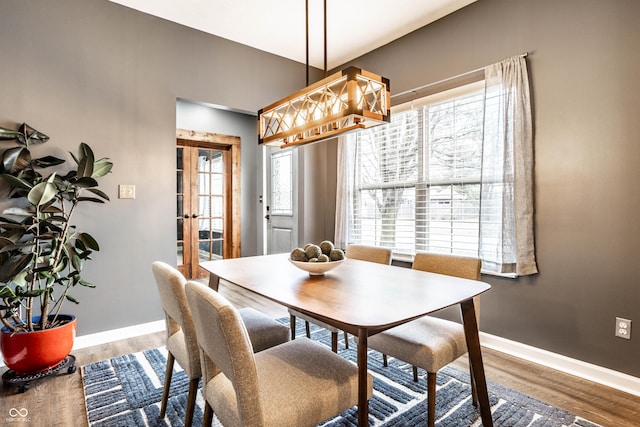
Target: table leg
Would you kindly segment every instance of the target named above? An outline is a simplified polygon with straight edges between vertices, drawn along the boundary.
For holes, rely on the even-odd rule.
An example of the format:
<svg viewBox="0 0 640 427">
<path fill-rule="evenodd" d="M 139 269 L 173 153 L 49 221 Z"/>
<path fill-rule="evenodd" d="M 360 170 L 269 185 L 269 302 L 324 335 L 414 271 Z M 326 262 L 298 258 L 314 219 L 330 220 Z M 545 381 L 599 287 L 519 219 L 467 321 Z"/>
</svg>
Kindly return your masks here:
<svg viewBox="0 0 640 427">
<path fill-rule="evenodd" d="M 218 292 L 219 288 L 219 284 L 220 278 L 216 275 L 214 273 L 210 273 L 209 283 L 209 287 Z"/>
<path fill-rule="evenodd" d="M 482 423 L 484 427 L 492 427 L 493 424 L 484 370 L 478 331 L 477 321 L 473 299 L 470 299 L 461 303 L 465 334 L 468 351 L 473 374 L 472 382 L 474 379 L 480 408 Z"/>
<path fill-rule="evenodd" d="M 368 426 L 368 369 L 367 354 L 368 346 L 367 341 L 368 337 L 367 330 L 361 329 L 358 332 L 357 362 L 358 370 L 358 426 Z"/>
</svg>

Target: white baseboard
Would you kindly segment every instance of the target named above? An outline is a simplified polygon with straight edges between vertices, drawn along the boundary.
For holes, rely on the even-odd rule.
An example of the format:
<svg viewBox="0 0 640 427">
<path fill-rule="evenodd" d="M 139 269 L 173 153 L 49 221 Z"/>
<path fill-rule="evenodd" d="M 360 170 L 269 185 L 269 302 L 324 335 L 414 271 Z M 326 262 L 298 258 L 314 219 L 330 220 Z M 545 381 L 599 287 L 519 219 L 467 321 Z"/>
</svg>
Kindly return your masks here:
<svg viewBox="0 0 640 427">
<path fill-rule="evenodd" d="M 93 346 L 100 345 L 119 340 L 131 338 L 165 330 L 165 321 L 162 320 L 151 322 L 102 332 L 76 337 L 74 343 L 73 350 L 76 350 Z"/>
<path fill-rule="evenodd" d="M 640 397 L 640 378 L 635 377 L 606 368 L 588 363 L 500 337 L 480 332 L 481 345 L 531 362 L 610 387 L 635 395 Z M 165 330 L 165 320 L 151 322 L 82 336 L 76 338 L 73 349 L 76 350 L 93 346 Z M 0 360 L 0 367 L 5 366 Z"/>
<path fill-rule="evenodd" d="M 591 381 L 635 395 L 640 397 L 640 378 L 568 357 L 507 339 L 480 332 L 481 345 L 528 361 Z"/>
</svg>

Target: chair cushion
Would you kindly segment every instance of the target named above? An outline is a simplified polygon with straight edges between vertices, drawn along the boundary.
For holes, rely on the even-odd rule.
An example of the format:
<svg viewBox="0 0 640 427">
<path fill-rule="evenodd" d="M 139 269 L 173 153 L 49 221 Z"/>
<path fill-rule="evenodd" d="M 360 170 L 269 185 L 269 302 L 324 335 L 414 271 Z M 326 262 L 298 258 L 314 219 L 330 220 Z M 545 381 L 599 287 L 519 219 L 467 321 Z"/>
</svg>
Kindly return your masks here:
<svg viewBox="0 0 640 427">
<path fill-rule="evenodd" d="M 368 340 L 368 347 L 421 368 L 429 372 L 434 373 L 467 352 L 464 330 L 462 324 L 429 316 L 423 317 L 372 336 Z"/>
<path fill-rule="evenodd" d="M 216 375 L 205 387 L 205 395 L 218 417 L 225 427 L 245 425 L 280 426 L 313 426 L 357 404 L 358 398 L 357 366 L 331 352 L 327 347 L 304 338 L 300 338 L 255 354 L 256 368 L 258 373 L 259 393 L 264 419 L 240 420 L 237 407 L 236 395 L 232 385 L 224 374 Z M 372 376 L 368 374 L 368 398 L 372 396 Z"/>
<path fill-rule="evenodd" d="M 280 323 L 274 319 L 252 308 L 242 308 L 238 310 L 247 330 L 254 352 L 262 351 L 266 349 L 289 341 L 290 335 L 290 331 L 288 327 Z"/>
</svg>

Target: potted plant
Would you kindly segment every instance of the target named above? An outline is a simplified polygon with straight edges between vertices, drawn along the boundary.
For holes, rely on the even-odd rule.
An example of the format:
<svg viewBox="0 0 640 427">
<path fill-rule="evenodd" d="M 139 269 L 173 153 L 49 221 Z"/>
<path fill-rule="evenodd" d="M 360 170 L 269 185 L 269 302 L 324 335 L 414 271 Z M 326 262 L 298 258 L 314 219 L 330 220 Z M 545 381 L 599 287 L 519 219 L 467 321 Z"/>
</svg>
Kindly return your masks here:
<svg viewBox="0 0 640 427">
<path fill-rule="evenodd" d="M 83 265 L 100 246 L 89 233 L 78 231 L 71 221 L 78 206 L 88 202 L 103 203 L 110 198 L 98 188 L 97 179 L 111 172 L 112 164 L 106 157 L 96 160 L 90 147 L 84 143 L 79 144 L 77 155 L 71 154 L 76 166 L 63 172 L 60 166 L 66 161 L 50 155 L 32 159 L 30 145 L 46 143 L 50 137 L 23 123 L 17 130 L 0 128 L 0 140 L 15 141 L 14 145 L 2 152 L 1 177 L 8 185 L 9 197 L 14 201 L 0 215 L 0 309 L 2 328 L 0 335 L 3 358 L 8 367 L 18 373 L 25 374 L 44 371 L 59 363 L 69 355 L 75 335 L 75 316 L 60 314 L 64 301 L 79 303 L 70 293 L 75 286 L 95 287 L 82 277 Z"/>
</svg>

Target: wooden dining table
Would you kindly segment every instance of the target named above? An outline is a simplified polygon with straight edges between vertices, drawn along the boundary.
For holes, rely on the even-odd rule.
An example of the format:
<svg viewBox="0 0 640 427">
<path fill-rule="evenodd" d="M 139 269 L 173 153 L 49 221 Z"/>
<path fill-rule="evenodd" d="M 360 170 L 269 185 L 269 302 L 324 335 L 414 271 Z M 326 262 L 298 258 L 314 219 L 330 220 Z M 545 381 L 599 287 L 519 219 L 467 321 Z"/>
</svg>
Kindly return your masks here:
<svg viewBox="0 0 640 427">
<path fill-rule="evenodd" d="M 288 259 L 290 254 L 275 254 L 202 262 L 200 266 L 210 273 L 209 286 L 217 290 L 221 279 L 343 330 L 357 337 L 358 395 L 358 426 L 368 426 L 367 371 L 367 341 L 369 336 L 451 306 L 460 304 L 465 334 L 483 426 L 493 426 L 483 364 L 473 297 L 488 291 L 491 285 L 483 282 L 459 278 L 400 267 L 349 259 L 323 275 L 312 275 L 295 267 Z"/>
</svg>

